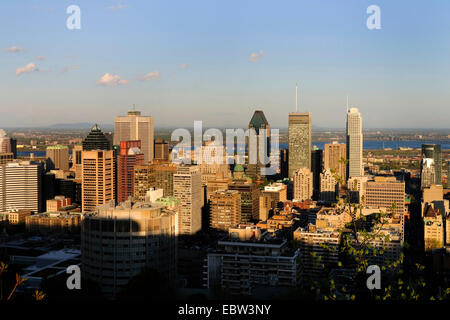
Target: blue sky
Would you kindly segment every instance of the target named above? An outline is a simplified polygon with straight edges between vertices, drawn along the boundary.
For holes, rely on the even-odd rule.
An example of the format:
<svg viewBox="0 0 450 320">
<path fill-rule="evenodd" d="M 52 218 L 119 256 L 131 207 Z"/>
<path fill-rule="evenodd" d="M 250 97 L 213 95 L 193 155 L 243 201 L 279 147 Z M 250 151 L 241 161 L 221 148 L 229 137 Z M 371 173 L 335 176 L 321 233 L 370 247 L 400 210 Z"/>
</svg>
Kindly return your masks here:
<svg viewBox="0 0 450 320">
<path fill-rule="evenodd" d="M 23 0 L 0 2 L 0 127 L 17 126 L 36 126 L 70 122 L 89 122 L 112 123 L 115 115 L 125 114 L 133 104 L 145 114 L 154 116 L 156 126 L 175 126 L 192 127 L 194 120 L 203 120 L 205 127 L 241 127 L 247 125 L 255 108 L 263 110 L 272 127 L 287 127 L 287 113 L 295 110 L 295 82 L 300 86 L 300 109 L 312 112 L 313 126 L 344 128 L 346 94 L 350 97 L 350 105 L 361 109 L 364 128 L 398 127 L 403 128 L 449 128 L 450 110 L 450 2 L 439 0 L 421 1 L 337 0 L 295 1 L 165 1 L 59 0 L 47 1 Z M 66 25 L 66 8 L 73 3 L 81 8 L 81 30 L 67 30 Z M 376 3 L 381 9 L 381 30 L 369 30 L 366 26 L 366 7 Z M 262 56 L 256 61 L 249 61 L 252 53 Z"/>
</svg>

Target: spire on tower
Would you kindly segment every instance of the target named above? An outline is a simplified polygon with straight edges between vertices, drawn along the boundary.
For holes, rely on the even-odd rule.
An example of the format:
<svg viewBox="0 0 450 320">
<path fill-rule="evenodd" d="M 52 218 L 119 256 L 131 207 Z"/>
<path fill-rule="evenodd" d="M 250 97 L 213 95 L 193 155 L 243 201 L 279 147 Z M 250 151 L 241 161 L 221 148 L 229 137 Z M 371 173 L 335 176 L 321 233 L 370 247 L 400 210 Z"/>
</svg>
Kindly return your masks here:
<svg viewBox="0 0 450 320">
<path fill-rule="evenodd" d="M 348 94 L 347 97 L 346 110 L 347 114 L 349 110 L 349 101 L 348 103 L 349 99 L 348 101 Z"/>
</svg>

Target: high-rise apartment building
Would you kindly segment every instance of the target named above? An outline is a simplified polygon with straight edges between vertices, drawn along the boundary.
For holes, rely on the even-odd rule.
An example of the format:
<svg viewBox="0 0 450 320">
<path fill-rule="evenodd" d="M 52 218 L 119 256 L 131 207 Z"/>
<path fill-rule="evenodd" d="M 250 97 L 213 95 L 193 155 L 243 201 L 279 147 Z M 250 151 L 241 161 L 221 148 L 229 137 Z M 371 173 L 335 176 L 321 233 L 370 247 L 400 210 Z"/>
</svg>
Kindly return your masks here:
<svg viewBox="0 0 450 320">
<path fill-rule="evenodd" d="M 386 177 L 378 176 L 371 180 L 366 182 L 365 193 L 365 206 L 372 208 L 380 208 L 389 209 L 395 203 L 395 209 L 394 213 L 402 216 L 405 212 L 405 181 L 399 181 L 394 177 Z"/>
<path fill-rule="evenodd" d="M 378 176 L 371 180 L 366 182 L 365 191 L 365 207 L 373 209 L 378 209 L 386 213 L 393 215 L 391 224 L 398 224 L 401 228 L 401 235 L 402 241 L 404 236 L 404 219 L 406 211 L 405 198 L 405 181 L 397 181 L 395 177 L 386 177 Z M 394 210 L 391 210 L 392 206 Z"/>
<path fill-rule="evenodd" d="M 245 223 L 249 222 L 253 219 L 259 219 L 259 201 L 260 191 L 258 187 L 253 183 L 247 180 L 236 180 L 229 184 L 228 189 L 231 190 L 236 190 L 240 193 L 241 199 L 241 217 L 239 223 Z"/>
<path fill-rule="evenodd" d="M 294 189 L 293 194 L 294 200 L 300 201 L 304 201 L 312 198 L 313 192 L 313 175 L 311 171 L 307 168 L 303 168 L 294 172 L 293 181 L 294 179 Z"/>
<path fill-rule="evenodd" d="M 428 187 L 432 184 L 436 184 L 438 185 L 442 184 L 442 160 L 441 145 L 437 144 L 422 144 L 422 149 L 421 172 L 421 185 L 422 189 Z"/>
<path fill-rule="evenodd" d="M 241 198 L 239 192 L 236 190 L 228 190 L 224 191 L 218 191 L 211 195 L 210 202 L 210 225 L 212 229 L 228 231 L 229 228 L 235 226 L 239 223 L 241 215 Z"/>
<path fill-rule="evenodd" d="M 154 119 L 150 116 L 142 116 L 140 111 L 129 111 L 127 116 L 119 116 L 115 118 L 114 144 L 117 145 L 122 141 L 139 140 L 141 141 L 141 149 L 144 155 L 144 161 L 147 162 L 152 161 L 154 157 Z"/>
<path fill-rule="evenodd" d="M 201 174 L 199 168 L 196 166 L 181 165 L 173 176 L 173 196 L 180 200 L 180 211 L 178 217 L 178 222 L 179 234 L 184 235 L 193 235 L 202 229 L 202 195 Z"/>
<path fill-rule="evenodd" d="M 262 193 L 270 195 L 275 205 L 279 202 L 283 202 L 287 200 L 287 186 L 284 184 L 279 182 L 275 182 L 265 186 L 263 191 L 262 192 Z"/>
<path fill-rule="evenodd" d="M 206 201 L 208 201 L 213 193 L 217 192 L 215 191 L 228 190 L 228 185 L 232 182 L 232 178 L 224 175 L 223 173 L 219 172 L 213 177 L 209 177 L 206 183 Z M 203 180 L 203 175 L 202 178 Z"/>
<path fill-rule="evenodd" d="M 341 177 L 344 181 L 347 177 L 346 172 L 346 163 L 344 162 L 346 159 L 346 144 L 339 143 L 335 140 L 333 143 L 324 145 L 323 167 L 328 168 L 334 171 L 337 176 Z"/>
<path fill-rule="evenodd" d="M 82 222 L 81 242 L 82 264 L 82 276 L 98 283 L 105 295 L 112 296 L 128 283 L 131 278 L 141 272 L 144 267 L 154 269 L 166 275 L 170 281 L 176 280 L 177 246 L 175 231 L 175 213 L 161 205 L 148 203 L 126 201 L 116 207 L 112 202 L 99 206 L 95 213 L 87 215 Z"/>
<path fill-rule="evenodd" d="M 305 276 L 305 280 L 321 278 L 326 276 L 324 271 L 326 266 L 329 268 L 337 265 L 339 258 L 339 249 L 341 234 L 336 230 L 325 230 L 316 226 L 316 225 L 309 224 L 304 228 L 299 227 L 293 234 L 293 237 L 299 244 L 301 254 L 301 260 L 303 267 L 303 273 Z"/>
<path fill-rule="evenodd" d="M 68 146 L 58 145 L 54 145 L 56 146 L 51 146 L 47 147 L 46 151 L 47 165 L 47 170 L 55 169 L 64 170 L 66 171 L 69 170 L 69 150 Z"/>
<path fill-rule="evenodd" d="M 177 170 L 179 165 L 165 161 L 154 160 L 152 163 L 147 164 L 135 165 L 134 170 L 134 197 L 136 201 L 144 201 L 147 191 L 152 188 L 159 189 L 163 189 L 164 197 L 168 197 L 173 196 L 174 185 L 173 182 L 173 177 Z"/>
<path fill-rule="evenodd" d="M 127 200 L 129 197 L 134 195 L 134 169 L 136 165 L 144 164 L 144 156 L 140 148 L 141 144 L 139 140 L 135 141 L 120 141 L 120 152 L 118 158 L 117 178 L 118 182 L 117 184 L 118 188 L 117 193 L 117 200 L 119 203 Z"/>
<path fill-rule="evenodd" d="M 0 165 L 0 211 L 7 212 L 7 211 L 28 210 L 35 213 L 42 212 L 43 208 L 42 195 L 43 164 L 41 162 L 27 161 L 22 161 L 20 162 L 11 162 L 5 165 Z"/>
<path fill-rule="evenodd" d="M 308 112 L 304 113 L 297 113 L 289 113 L 289 126 L 288 130 L 289 148 L 289 162 L 288 166 L 289 174 L 289 178 L 292 180 L 296 171 L 303 168 L 311 169 L 311 113 Z"/>
<path fill-rule="evenodd" d="M 346 136 L 346 145 L 347 149 L 346 152 L 347 166 L 346 170 L 347 174 L 347 178 L 355 176 L 363 176 L 364 174 L 363 159 L 362 161 L 363 150 L 362 118 L 358 108 L 350 108 L 348 111 L 348 104 L 347 107 L 347 113 Z"/>
<path fill-rule="evenodd" d="M 206 287 L 211 288 L 218 286 L 226 290 L 232 295 L 253 295 L 256 288 L 262 288 L 266 291 L 276 287 L 276 289 L 294 287 L 298 286 L 301 281 L 301 265 L 299 261 L 300 249 L 292 250 L 288 244 L 288 239 L 275 238 L 259 228 L 251 225 L 241 225 L 229 230 L 229 237 L 218 241 L 217 250 L 209 253 L 207 257 L 206 272 Z"/>
<path fill-rule="evenodd" d="M 339 185 L 334 175 L 329 168 L 326 168 L 320 175 L 320 200 L 330 202 L 335 202 L 338 194 Z"/>
</svg>

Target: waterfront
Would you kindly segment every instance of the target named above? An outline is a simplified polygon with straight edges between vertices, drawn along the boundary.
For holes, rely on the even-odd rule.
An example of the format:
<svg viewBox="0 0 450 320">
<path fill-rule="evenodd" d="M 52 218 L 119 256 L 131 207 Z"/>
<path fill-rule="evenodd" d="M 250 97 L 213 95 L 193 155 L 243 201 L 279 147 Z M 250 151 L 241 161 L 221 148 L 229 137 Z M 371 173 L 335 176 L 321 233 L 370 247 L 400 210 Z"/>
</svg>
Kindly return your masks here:
<svg viewBox="0 0 450 320">
<path fill-rule="evenodd" d="M 363 150 L 378 150 L 387 149 L 398 150 L 399 148 L 403 148 L 420 149 L 423 144 L 440 144 L 442 150 L 450 150 L 450 140 L 438 141 L 425 141 L 421 140 L 401 141 L 383 141 L 376 140 L 372 141 L 364 141 L 363 146 Z M 45 151 L 41 150 L 35 151 L 27 151 L 17 152 L 18 157 L 29 157 L 32 152 L 35 157 L 45 157 Z M 312 144 L 312 146 L 315 146 L 319 149 L 323 149 L 324 145 L 332 142 L 317 142 Z M 280 149 L 288 148 L 288 143 L 280 143 L 279 145 Z M 68 153 L 71 154 L 71 149 Z"/>
</svg>

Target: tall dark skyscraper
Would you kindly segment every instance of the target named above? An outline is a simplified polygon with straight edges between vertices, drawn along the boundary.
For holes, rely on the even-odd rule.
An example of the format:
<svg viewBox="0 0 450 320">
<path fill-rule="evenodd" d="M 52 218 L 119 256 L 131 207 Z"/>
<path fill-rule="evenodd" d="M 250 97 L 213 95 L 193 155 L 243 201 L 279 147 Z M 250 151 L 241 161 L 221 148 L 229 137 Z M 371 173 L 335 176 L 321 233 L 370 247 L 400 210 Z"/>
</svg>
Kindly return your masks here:
<svg viewBox="0 0 450 320">
<path fill-rule="evenodd" d="M 266 142 L 266 157 L 269 158 L 270 152 L 270 126 L 262 110 L 256 110 L 253 115 L 249 123 L 249 129 L 254 129 L 256 132 L 256 150 L 253 151 L 256 152 L 256 164 L 250 162 L 250 154 L 249 157 L 249 163 L 248 168 L 246 174 L 251 177 L 257 177 L 261 176 L 261 168 L 268 166 L 264 164 L 264 159 L 261 159 L 259 149 L 262 142 Z M 261 140 L 264 139 L 264 141 Z"/>
<path fill-rule="evenodd" d="M 323 167 L 322 162 L 323 164 L 323 150 L 319 149 L 315 146 L 314 145 L 312 150 L 311 157 L 311 171 L 313 174 L 313 196 L 316 200 L 318 198 L 320 191 L 320 174 L 322 173 Z"/>
<path fill-rule="evenodd" d="M 82 143 L 81 175 L 82 189 L 82 212 L 91 212 L 95 210 L 98 205 L 107 203 L 111 200 L 115 200 L 116 190 L 116 151 L 112 150 L 110 142 L 96 124 Z"/>
<path fill-rule="evenodd" d="M 299 113 L 289 113 L 289 126 L 288 130 L 289 148 L 289 178 L 293 179 L 295 171 L 304 168 L 310 169 L 311 163 L 311 113 L 308 112 L 304 113 Z"/>
<path fill-rule="evenodd" d="M 96 123 L 91 130 L 91 131 L 83 141 L 82 143 L 82 147 L 84 151 L 97 150 L 111 150 L 111 145 L 109 141 L 101 130 Z"/>
<path fill-rule="evenodd" d="M 442 160 L 441 145 L 437 144 L 422 144 L 422 149 L 421 172 L 421 182 L 422 188 L 427 187 L 431 184 L 442 184 Z"/>
</svg>

